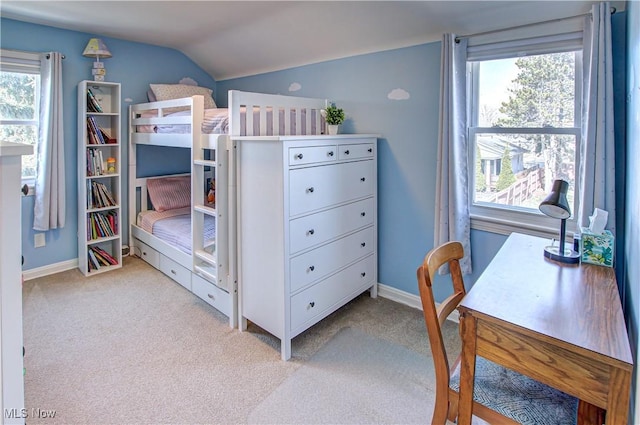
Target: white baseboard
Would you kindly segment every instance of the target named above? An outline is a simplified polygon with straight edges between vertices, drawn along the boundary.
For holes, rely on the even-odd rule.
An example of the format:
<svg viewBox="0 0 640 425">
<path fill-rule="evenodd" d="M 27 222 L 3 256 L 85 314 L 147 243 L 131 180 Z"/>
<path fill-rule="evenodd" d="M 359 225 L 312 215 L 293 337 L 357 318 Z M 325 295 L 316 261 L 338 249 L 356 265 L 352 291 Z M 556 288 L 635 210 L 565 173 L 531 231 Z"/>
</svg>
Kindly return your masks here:
<svg viewBox="0 0 640 425">
<path fill-rule="evenodd" d="M 378 284 L 378 295 L 388 299 L 417 309 L 422 311 L 422 304 L 419 296 L 379 283 Z M 457 323 L 459 322 L 459 315 L 457 310 L 454 310 L 448 318 L 448 320 L 451 320 Z"/>
<path fill-rule="evenodd" d="M 73 259 L 45 266 L 24 271 L 23 276 L 25 281 L 69 270 L 74 269 L 78 267 L 78 259 Z"/>
</svg>

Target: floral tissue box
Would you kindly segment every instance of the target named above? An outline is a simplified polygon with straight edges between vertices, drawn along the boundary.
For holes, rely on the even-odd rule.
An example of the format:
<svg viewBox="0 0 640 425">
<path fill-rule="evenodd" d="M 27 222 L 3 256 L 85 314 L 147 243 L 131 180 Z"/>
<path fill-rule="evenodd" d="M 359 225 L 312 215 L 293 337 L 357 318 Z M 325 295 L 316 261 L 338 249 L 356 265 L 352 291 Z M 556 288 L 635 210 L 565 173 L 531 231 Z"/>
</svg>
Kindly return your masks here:
<svg viewBox="0 0 640 425">
<path fill-rule="evenodd" d="M 609 267 L 613 267 L 615 239 L 613 235 L 609 230 L 604 230 L 603 234 L 594 234 L 587 228 L 581 228 L 581 262 L 605 266 Z"/>
</svg>

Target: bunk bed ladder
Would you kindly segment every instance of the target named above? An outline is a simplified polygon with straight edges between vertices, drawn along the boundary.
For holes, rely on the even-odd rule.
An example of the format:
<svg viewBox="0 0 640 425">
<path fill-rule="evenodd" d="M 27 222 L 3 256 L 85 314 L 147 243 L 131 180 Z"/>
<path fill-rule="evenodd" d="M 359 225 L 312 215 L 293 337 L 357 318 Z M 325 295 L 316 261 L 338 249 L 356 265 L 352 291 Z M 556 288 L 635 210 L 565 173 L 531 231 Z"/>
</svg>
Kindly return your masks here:
<svg viewBox="0 0 640 425">
<path fill-rule="evenodd" d="M 228 231 L 226 206 L 227 202 L 227 162 L 226 137 L 218 137 L 211 140 L 201 137 L 199 125 L 194 123 L 193 127 L 192 164 L 192 246 L 193 271 L 200 276 L 226 292 L 230 292 L 228 286 Z M 204 234 L 204 222 L 208 219 L 215 219 L 215 237 Z M 203 112 L 195 110 L 203 107 L 196 102 L 194 106 L 194 116 L 201 116 Z"/>
</svg>

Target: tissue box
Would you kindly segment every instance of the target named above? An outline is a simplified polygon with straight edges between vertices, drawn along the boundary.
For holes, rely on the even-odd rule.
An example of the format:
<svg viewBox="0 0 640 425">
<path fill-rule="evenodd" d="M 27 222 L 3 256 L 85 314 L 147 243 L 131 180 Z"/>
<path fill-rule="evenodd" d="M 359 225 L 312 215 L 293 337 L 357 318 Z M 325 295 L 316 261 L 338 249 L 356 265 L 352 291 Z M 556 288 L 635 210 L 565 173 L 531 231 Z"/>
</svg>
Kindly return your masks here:
<svg viewBox="0 0 640 425">
<path fill-rule="evenodd" d="M 603 234 L 595 234 L 590 231 L 590 229 L 582 227 L 581 232 L 581 262 L 613 267 L 615 239 L 613 235 L 609 230 L 604 230 Z"/>
</svg>

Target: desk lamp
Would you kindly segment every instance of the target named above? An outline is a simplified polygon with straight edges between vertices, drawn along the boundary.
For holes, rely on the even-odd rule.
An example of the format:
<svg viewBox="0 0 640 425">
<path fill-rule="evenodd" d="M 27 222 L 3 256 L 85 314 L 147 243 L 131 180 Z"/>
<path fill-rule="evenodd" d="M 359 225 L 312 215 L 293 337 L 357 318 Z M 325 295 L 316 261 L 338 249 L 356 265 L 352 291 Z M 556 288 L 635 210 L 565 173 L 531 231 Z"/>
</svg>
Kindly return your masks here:
<svg viewBox="0 0 640 425">
<path fill-rule="evenodd" d="M 544 250 L 544 256 L 549 259 L 563 263 L 571 264 L 575 264 L 579 263 L 579 255 L 571 249 L 565 250 L 566 224 L 566 219 L 571 216 L 571 211 L 566 196 L 568 189 L 568 182 L 561 180 L 555 180 L 553 184 L 551 193 L 543 200 L 539 206 L 541 212 L 550 217 L 560 219 L 561 221 L 559 246 L 547 246 Z"/>
</svg>

